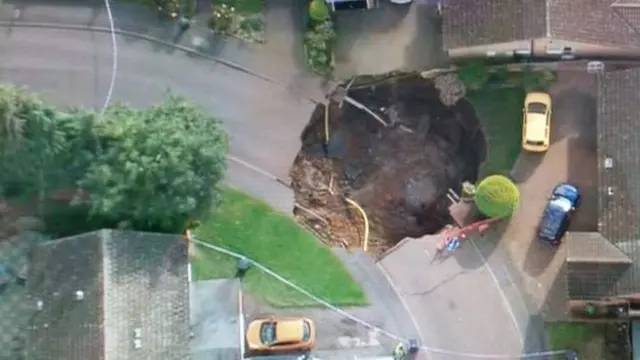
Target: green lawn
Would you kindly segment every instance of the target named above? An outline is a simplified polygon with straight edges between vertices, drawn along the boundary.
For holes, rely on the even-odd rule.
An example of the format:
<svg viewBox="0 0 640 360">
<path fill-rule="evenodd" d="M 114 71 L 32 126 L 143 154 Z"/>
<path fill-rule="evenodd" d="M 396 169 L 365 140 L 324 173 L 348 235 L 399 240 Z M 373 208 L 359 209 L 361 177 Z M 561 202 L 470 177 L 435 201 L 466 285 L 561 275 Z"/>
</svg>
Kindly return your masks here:
<svg viewBox="0 0 640 360">
<path fill-rule="evenodd" d="M 333 304 L 340 305 L 366 305 L 366 298 L 363 291 L 329 249 L 321 243 L 312 235 L 295 223 L 293 219 L 272 209 L 266 204 L 238 190 L 228 188 L 224 191 L 222 204 L 206 218 L 195 232 L 196 238 L 244 255 L 262 264 L 311 293 Z M 317 305 L 317 303 L 256 268 L 252 268 L 247 273 L 245 279 L 245 290 L 274 306 L 283 307 L 293 307 Z M 200 247 L 193 268 L 196 280 L 230 277 L 235 274 L 235 259 Z"/>
<path fill-rule="evenodd" d="M 605 360 L 605 355 L 604 338 L 602 334 L 602 328 L 603 324 L 587 323 L 559 322 L 555 323 L 547 323 L 546 327 L 549 344 L 552 349 L 571 349 L 577 352 L 580 359 L 591 360 Z M 564 359 L 564 357 L 559 356 L 553 359 Z"/>
<path fill-rule="evenodd" d="M 263 13 L 265 5 L 264 2 L 266 0 L 211 0 L 215 4 L 226 4 L 235 7 L 236 11 L 241 14 L 256 14 Z"/>
<path fill-rule="evenodd" d="M 524 89 L 517 87 L 508 87 L 510 88 L 484 89 L 468 92 L 467 97 L 475 108 L 479 119 L 482 123 L 487 141 L 487 156 L 486 161 L 480 172 L 480 178 L 493 174 L 508 175 L 520 153 L 522 132 L 522 109 L 525 93 Z"/>
</svg>

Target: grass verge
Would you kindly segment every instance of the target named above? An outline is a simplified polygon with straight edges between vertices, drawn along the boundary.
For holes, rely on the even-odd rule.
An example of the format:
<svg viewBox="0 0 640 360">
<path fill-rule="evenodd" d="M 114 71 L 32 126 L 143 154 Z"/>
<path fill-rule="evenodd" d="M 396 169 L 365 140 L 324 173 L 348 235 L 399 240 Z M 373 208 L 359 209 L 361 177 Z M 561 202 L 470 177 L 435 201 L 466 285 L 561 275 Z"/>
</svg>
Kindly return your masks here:
<svg viewBox="0 0 640 360">
<path fill-rule="evenodd" d="M 482 124 L 487 142 L 487 158 L 480 171 L 480 178 L 493 174 L 508 175 L 520 153 L 522 133 L 522 110 L 525 94 L 524 88 L 505 87 L 493 89 L 489 88 L 469 91 L 466 96 L 475 108 L 478 117 Z"/>
<path fill-rule="evenodd" d="M 335 305 L 363 305 L 367 302 L 364 292 L 330 250 L 297 224 L 289 217 L 274 210 L 264 203 L 240 191 L 227 187 L 224 191 L 222 203 L 202 221 L 195 233 L 199 239 L 244 255 L 264 265 L 299 286 L 317 296 Z M 275 307 L 296 307 L 317 305 L 316 302 L 256 268 L 252 268 L 246 273 L 244 281 L 246 291 Z M 235 274 L 235 259 L 207 249 L 199 249 L 196 260 L 193 264 L 194 275 L 197 280 L 231 277 Z"/>
<path fill-rule="evenodd" d="M 560 322 L 546 323 L 546 330 L 549 342 L 552 349 L 570 349 L 576 351 L 579 359 L 594 359 L 601 360 L 605 359 L 605 348 L 603 332 L 603 324 L 588 323 Z M 552 359 L 566 359 L 562 354 Z"/>
</svg>

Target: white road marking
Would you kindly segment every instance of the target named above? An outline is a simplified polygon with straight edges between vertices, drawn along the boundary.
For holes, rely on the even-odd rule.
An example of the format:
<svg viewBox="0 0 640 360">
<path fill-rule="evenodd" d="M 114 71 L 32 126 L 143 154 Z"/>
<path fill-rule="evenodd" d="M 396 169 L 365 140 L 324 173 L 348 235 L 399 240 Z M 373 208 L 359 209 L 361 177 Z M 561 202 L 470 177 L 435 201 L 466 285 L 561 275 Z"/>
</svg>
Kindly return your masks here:
<svg viewBox="0 0 640 360">
<path fill-rule="evenodd" d="M 522 332 L 516 318 L 513 310 L 507 298 L 507 297 L 499 283 L 498 279 L 487 260 L 473 240 L 469 238 L 468 242 L 470 242 L 483 261 L 483 265 L 490 275 L 493 281 L 496 286 L 505 306 L 508 313 L 514 326 L 518 333 L 518 337 L 521 347 L 525 344 L 522 336 Z"/>
<path fill-rule="evenodd" d="M 238 297 L 238 320 L 239 332 L 240 360 L 243 360 L 245 355 L 245 322 L 243 308 L 243 300 L 242 283 L 239 288 Z"/>
<path fill-rule="evenodd" d="M 383 266 L 382 266 L 377 262 L 376 264 L 386 278 L 389 284 L 400 300 L 402 304 L 409 316 L 418 334 L 421 346 L 426 346 L 425 339 L 421 330 L 418 324 L 417 320 L 411 311 L 409 306 L 397 287 L 391 279 L 390 275 L 386 271 Z M 425 353 L 425 357 L 428 359 L 432 359 L 429 353 Z"/>
</svg>

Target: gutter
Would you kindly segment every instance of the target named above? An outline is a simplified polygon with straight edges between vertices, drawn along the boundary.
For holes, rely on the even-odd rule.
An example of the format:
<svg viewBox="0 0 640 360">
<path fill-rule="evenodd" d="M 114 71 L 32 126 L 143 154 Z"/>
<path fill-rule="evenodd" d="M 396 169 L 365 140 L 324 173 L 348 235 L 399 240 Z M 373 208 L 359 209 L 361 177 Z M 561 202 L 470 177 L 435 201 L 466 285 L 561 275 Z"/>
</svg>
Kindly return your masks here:
<svg viewBox="0 0 640 360">
<path fill-rule="evenodd" d="M 627 49 L 556 40 L 543 38 L 512 42 L 451 49 L 447 51 L 450 61 L 454 64 L 459 64 L 475 60 L 482 60 L 490 64 L 498 65 L 503 64 L 528 62 L 535 63 L 575 61 L 585 60 L 592 61 L 619 61 L 640 62 L 640 49 Z"/>
</svg>

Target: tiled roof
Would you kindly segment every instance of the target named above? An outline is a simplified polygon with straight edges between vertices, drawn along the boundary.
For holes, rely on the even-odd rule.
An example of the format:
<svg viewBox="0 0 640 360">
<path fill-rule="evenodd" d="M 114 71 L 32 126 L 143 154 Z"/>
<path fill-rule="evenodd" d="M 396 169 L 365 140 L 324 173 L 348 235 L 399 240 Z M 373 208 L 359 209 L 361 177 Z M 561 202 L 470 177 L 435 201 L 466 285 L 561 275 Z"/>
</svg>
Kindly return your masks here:
<svg viewBox="0 0 640 360">
<path fill-rule="evenodd" d="M 545 0 L 485 0 L 481 1 L 465 0 L 442 1 L 443 35 L 443 42 L 445 49 L 469 46 L 482 45 L 543 37 L 546 33 Z"/>
<path fill-rule="evenodd" d="M 86 360 L 135 359 L 146 360 L 159 359 L 180 360 L 189 358 L 189 320 L 187 266 L 187 255 L 184 243 L 176 236 L 172 235 L 103 230 L 50 242 L 39 246 L 34 253 L 33 263 L 27 281 L 32 303 L 42 302 L 42 310 L 34 311 L 27 338 L 27 359 L 42 360 Z M 140 329 L 142 347 L 136 350 L 133 345 L 134 329 Z M 83 299 L 76 299 L 76 291 L 82 291 Z"/>
<path fill-rule="evenodd" d="M 443 30 L 443 43 L 446 49 L 549 37 L 553 39 L 580 42 L 606 46 L 640 47 L 640 9 L 638 0 L 488 0 L 483 1 L 449 0 L 442 2 Z"/>
<path fill-rule="evenodd" d="M 631 264 L 611 263 L 590 264 L 586 261 L 577 261 L 569 264 L 568 270 L 570 293 L 574 299 L 592 299 L 610 296 L 628 295 L 634 293 L 640 293 L 640 219 L 638 210 L 640 203 L 640 120 L 640 69 L 629 69 L 620 71 L 606 72 L 598 76 L 598 112 L 597 119 L 598 141 L 598 187 L 599 209 L 598 229 L 601 235 L 629 258 Z M 583 285 L 590 281 L 591 288 Z M 605 253 L 610 254 L 613 249 L 609 248 Z M 605 166 L 605 159 L 611 163 Z"/>
<path fill-rule="evenodd" d="M 625 6 L 638 1 L 630 0 L 548 0 L 549 28 L 551 38 L 603 45 L 618 45 L 640 47 L 640 20 L 640 7 Z"/>
<path fill-rule="evenodd" d="M 566 261 L 573 263 L 607 263 L 624 265 L 625 264 L 631 264 L 632 260 L 623 252 L 598 232 L 568 232 L 564 241 L 567 246 L 567 252 Z"/>
</svg>

